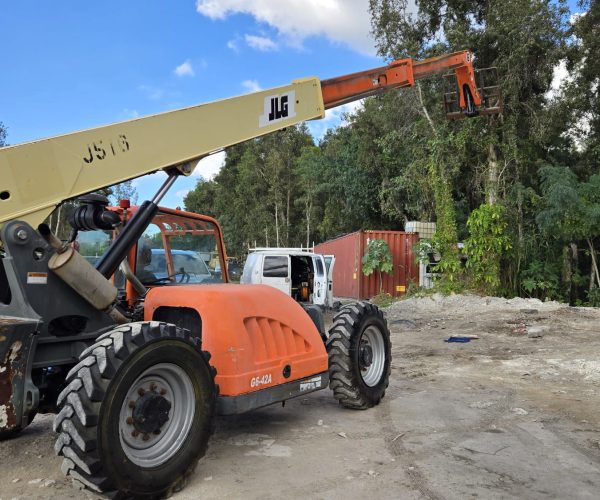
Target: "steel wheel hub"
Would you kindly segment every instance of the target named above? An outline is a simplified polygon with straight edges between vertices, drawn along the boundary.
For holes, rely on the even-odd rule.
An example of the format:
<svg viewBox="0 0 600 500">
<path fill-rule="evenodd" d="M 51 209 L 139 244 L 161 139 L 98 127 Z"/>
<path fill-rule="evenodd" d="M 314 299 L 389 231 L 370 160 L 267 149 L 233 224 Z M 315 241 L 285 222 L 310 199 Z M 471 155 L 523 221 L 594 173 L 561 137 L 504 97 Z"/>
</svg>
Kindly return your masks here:
<svg viewBox="0 0 600 500">
<path fill-rule="evenodd" d="M 132 414 L 134 427 L 141 433 L 154 433 L 160 430 L 165 423 L 169 420 L 169 412 L 172 405 L 167 399 L 151 390 L 147 392 L 136 401 Z"/>
<path fill-rule="evenodd" d="M 380 382 L 384 372 L 386 357 L 385 343 L 383 334 L 377 326 L 370 325 L 362 333 L 359 344 L 359 366 L 362 379 L 365 384 L 370 387 L 374 387 Z"/>
<path fill-rule="evenodd" d="M 174 363 L 161 363 L 149 368 L 143 372 L 131 386 L 121 406 L 119 422 L 119 431 L 122 448 L 128 459 L 139 466 L 148 468 L 160 466 L 175 455 L 185 441 L 193 423 L 195 412 L 195 394 L 191 380 L 185 371 Z"/>
</svg>

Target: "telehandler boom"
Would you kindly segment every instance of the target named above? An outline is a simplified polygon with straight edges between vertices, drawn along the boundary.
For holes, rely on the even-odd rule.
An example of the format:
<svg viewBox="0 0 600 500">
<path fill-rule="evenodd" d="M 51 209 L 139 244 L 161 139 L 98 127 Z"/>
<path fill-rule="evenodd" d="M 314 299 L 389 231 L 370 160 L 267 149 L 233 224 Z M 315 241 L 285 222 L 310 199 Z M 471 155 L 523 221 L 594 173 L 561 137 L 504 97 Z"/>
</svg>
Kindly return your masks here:
<svg viewBox="0 0 600 500">
<path fill-rule="evenodd" d="M 0 149 L 0 438 L 12 437 L 29 424 L 37 412 L 55 412 L 56 452 L 64 457 L 63 472 L 96 492 L 136 496 L 159 496 L 183 485 L 206 448 L 216 414 L 236 414 L 330 387 L 343 407 L 366 409 L 379 403 L 388 385 L 391 355 L 389 332 L 381 311 L 369 303 L 352 304 L 340 309 L 327 336 L 321 311 L 315 306 L 302 306 L 278 291 L 263 285 L 228 285 L 226 255 L 220 225 L 211 217 L 159 207 L 160 200 L 180 175 L 189 175 L 200 159 L 227 147 L 307 120 L 323 118 L 326 109 L 387 90 L 413 86 L 419 79 L 451 70 L 454 88 L 444 98 L 449 118 L 501 112 L 502 102 L 496 87 L 478 87 L 470 53 L 465 51 L 417 62 L 406 58 L 375 69 L 322 81 L 316 78 L 299 79 L 287 85 L 251 94 Z M 154 197 L 133 208 L 125 200 L 117 207 L 108 207 L 108 200 L 93 191 L 160 170 L 167 172 L 167 178 Z M 79 197 L 79 204 L 70 216 L 71 235 L 66 242 L 56 237 L 44 222 L 58 204 Z M 277 273 L 277 262 L 265 263 L 264 272 Z"/>
</svg>

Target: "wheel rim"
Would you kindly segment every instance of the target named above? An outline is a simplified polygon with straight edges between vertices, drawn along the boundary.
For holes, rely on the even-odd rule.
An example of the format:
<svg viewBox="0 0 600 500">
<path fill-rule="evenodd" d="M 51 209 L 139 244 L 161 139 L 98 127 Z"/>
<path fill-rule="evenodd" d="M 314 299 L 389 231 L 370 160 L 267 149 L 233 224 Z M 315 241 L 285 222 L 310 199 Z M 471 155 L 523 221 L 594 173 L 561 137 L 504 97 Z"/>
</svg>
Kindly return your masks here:
<svg viewBox="0 0 600 500">
<path fill-rule="evenodd" d="M 385 365 L 385 343 L 383 335 L 380 329 L 372 325 L 366 328 L 362 334 L 359 345 L 359 365 L 362 379 L 365 384 L 370 387 L 376 386 L 380 381 L 384 371 Z"/>
<path fill-rule="evenodd" d="M 121 446 L 129 460 L 141 467 L 148 468 L 160 466 L 177 453 L 189 434 L 195 416 L 195 398 L 194 389 L 190 378 L 180 366 L 170 363 L 162 363 L 153 366 L 144 371 L 131 386 L 122 404 L 119 421 L 119 431 Z"/>
</svg>

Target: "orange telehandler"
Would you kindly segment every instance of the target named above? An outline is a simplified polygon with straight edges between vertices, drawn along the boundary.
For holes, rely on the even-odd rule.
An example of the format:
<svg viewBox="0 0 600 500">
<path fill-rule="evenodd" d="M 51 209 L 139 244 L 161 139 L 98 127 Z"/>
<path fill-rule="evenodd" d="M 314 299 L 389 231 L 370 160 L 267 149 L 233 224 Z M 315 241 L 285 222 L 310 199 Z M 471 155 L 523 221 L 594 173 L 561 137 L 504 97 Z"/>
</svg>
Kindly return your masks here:
<svg viewBox="0 0 600 500">
<path fill-rule="evenodd" d="M 0 149 L 0 437 L 9 438 L 27 426 L 38 412 L 55 412 L 56 453 L 63 456 L 63 472 L 94 491 L 125 496 L 160 496 L 182 486 L 206 448 L 216 414 L 237 414 L 329 387 L 343 407 L 365 409 L 378 404 L 386 391 L 390 373 L 391 348 L 388 328 L 380 310 L 365 301 L 341 308 L 327 334 L 319 308 L 302 305 L 269 286 L 228 284 L 227 263 L 221 228 L 212 217 L 159 207 L 160 200 L 180 175 L 189 175 L 200 158 L 229 146 L 310 119 L 322 118 L 326 109 L 386 90 L 412 86 L 417 79 L 451 70 L 455 87 L 444 97 L 450 118 L 500 112 L 501 102 L 496 87 L 478 87 L 470 52 L 459 52 L 425 61 L 400 60 L 380 68 L 323 81 L 313 78 L 298 80 L 289 85 L 234 98 Z M 93 191 L 161 169 L 167 176 L 154 198 L 132 208 L 125 200 L 117 207 L 108 207 L 107 199 Z M 44 221 L 56 206 L 76 197 L 79 203 L 69 219 L 73 230 L 67 241 L 59 240 Z M 276 260 L 265 262 L 263 272 L 275 276 L 281 271 Z"/>
</svg>

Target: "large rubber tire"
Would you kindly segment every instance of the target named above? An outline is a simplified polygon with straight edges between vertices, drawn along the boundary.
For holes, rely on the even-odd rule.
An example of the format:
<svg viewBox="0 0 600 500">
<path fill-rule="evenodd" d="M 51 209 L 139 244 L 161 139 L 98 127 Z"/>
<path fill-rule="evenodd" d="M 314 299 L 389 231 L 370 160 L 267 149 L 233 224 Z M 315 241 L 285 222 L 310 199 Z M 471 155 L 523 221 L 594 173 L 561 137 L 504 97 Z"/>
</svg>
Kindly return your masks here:
<svg viewBox="0 0 600 500">
<path fill-rule="evenodd" d="M 388 386 L 391 367 L 391 345 L 389 329 L 381 311 L 374 305 L 365 301 L 343 306 L 334 317 L 333 325 L 329 332 L 328 345 L 330 388 L 334 391 L 334 396 L 342 406 L 355 409 L 367 409 L 380 403 Z M 370 349 L 371 363 L 367 363 Z"/>
<path fill-rule="evenodd" d="M 201 351 L 199 339 L 191 337 L 189 331 L 169 324 L 156 322 L 140 322 L 121 326 L 98 337 L 96 343 L 82 353 L 79 362 L 68 374 L 66 380 L 67 386 L 58 397 L 59 412 L 54 421 L 54 430 L 59 433 L 55 448 L 56 453 L 64 457 L 62 468 L 64 473 L 94 491 L 127 498 L 134 497 L 160 498 L 183 487 L 198 461 L 205 453 L 209 437 L 213 432 L 216 400 L 218 389 L 214 382 L 216 370 L 209 365 L 210 354 Z M 186 398 L 176 396 L 178 389 L 161 389 L 160 393 L 173 400 L 170 412 L 171 423 L 185 420 L 173 420 L 182 407 L 187 413 L 187 419 L 181 426 L 188 429 L 186 433 L 179 431 L 183 438 L 175 442 L 166 423 L 161 423 L 161 429 L 141 435 L 153 444 L 166 439 L 164 460 L 147 466 L 146 462 L 139 463 L 137 443 L 131 444 L 133 434 L 130 417 L 124 424 L 124 417 L 133 413 L 132 406 L 136 403 L 131 389 L 162 375 L 164 367 L 171 369 L 164 387 L 177 386 L 180 379 L 187 381 L 181 386 L 188 389 Z M 147 391 L 152 398 L 158 393 L 153 388 Z M 140 440 L 138 445 L 149 447 Z M 141 397 L 144 391 L 136 393 Z"/>
</svg>

